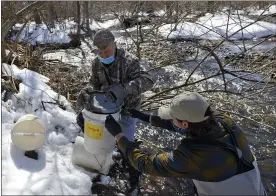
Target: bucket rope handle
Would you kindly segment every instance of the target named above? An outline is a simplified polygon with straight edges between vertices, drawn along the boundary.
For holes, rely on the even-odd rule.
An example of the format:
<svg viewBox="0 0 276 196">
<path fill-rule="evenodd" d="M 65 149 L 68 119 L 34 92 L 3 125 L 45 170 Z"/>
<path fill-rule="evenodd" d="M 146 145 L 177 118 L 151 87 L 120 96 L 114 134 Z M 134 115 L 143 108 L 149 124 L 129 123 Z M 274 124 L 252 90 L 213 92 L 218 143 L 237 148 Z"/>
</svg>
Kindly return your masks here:
<svg viewBox="0 0 276 196">
<path fill-rule="evenodd" d="M 94 153 L 93 155 L 98 163 L 101 169 L 102 172 L 103 167 L 100 163 Z M 103 161 L 103 165 L 105 165 L 107 157 L 106 155 L 104 162 Z"/>
</svg>

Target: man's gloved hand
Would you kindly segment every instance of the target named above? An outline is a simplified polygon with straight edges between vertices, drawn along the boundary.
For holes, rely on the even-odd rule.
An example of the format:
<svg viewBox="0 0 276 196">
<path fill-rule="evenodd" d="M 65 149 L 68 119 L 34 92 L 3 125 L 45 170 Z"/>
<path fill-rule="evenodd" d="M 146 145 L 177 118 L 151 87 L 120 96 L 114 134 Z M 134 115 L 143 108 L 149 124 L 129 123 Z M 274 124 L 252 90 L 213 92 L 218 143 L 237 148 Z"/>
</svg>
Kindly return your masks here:
<svg viewBox="0 0 276 196">
<path fill-rule="evenodd" d="M 148 114 L 146 114 L 137 110 L 133 109 L 129 109 L 127 110 L 131 117 L 133 118 L 137 118 L 141 120 L 149 123 L 150 121 L 150 115 Z"/>
<path fill-rule="evenodd" d="M 106 118 L 105 122 L 105 126 L 108 131 L 111 135 L 115 137 L 117 135 L 121 133 L 122 133 L 121 127 L 120 126 L 118 122 L 114 119 L 112 115 L 108 115 Z"/>
<path fill-rule="evenodd" d="M 82 110 L 84 107 L 86 110 L 90 110 L 90 95 L 93 91 L 93 88 L 89 86 L 84 88 L 80 91 L 80 92 L 77 99 L 76 104 L 77 109 Z"/>
<path fill-rule="evenodd" d="M 122 84 L 115 84 L 108 87 L 107 92 L 106 91 L 108 97 L 118 105 L 122 104 L 122 103 L 127 96 L 128 94 L 126 90 Z"/>
</svg>

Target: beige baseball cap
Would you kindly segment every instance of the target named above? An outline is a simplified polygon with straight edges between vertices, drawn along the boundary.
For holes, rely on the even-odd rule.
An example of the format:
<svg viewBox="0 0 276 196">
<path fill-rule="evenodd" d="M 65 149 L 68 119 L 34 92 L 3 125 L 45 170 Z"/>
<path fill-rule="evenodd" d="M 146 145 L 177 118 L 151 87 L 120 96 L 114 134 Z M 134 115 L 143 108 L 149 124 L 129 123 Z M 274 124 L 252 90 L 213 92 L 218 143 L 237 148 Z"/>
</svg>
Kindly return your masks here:
<svg viewBox="0 0 276 196">
<path fill-rule="evenodd" d="M 186 120 L 193 123 L 205 121 L 208 117 L 209 116 L 205 116 L 206 111 L 209 106 L 209 105 L 205 99 L 199 94 L 195 92 L 184 92 L 180 94 L 176 96 L 175 96 L 170 105 L 166 106 L 163 106 L 159 108 L 158 113 L 159 116 L 164 119 L 171 119 Z"/>
</svg>

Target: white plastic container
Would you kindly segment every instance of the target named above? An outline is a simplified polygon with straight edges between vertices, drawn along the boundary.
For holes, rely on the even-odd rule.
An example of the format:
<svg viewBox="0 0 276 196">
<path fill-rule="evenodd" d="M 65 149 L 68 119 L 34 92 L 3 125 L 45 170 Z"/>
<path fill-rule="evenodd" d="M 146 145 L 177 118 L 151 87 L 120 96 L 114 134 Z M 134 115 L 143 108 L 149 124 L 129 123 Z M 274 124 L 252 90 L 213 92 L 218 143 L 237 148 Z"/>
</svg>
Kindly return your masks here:
<svg viewBox="0 0 276 196">
<path fill-rule="evenodd" d="M 84 138 L 78 136 L 75 141 L 72 154 L 72 163 L 84 168 L 91 170 L 91 169 L 96 170 L 104 174 L 107 174 L 111 165 L 113 164 L 112 156 L 112 152 L 104 154 L 92 154 L 88 152 L 84 149 Z"/>
<path fill-rule="evenodd" d="M 106 130 L 105 125 L 105 121 L 108 114 L 100 114 L 92 113 L 84 109 L 82 112 L 84 119 L 84 149 L 92 154 L 107 154 L 113 151 L 113 150 L 115 146 L 115 140 L 113 136 Z M 116 121 L 119 120 L 120 116 L 119 112 L 113 114 L 112 115 Z"/>
<path fill-rule="evenodd" d="M 16 123 L 11 131 L 11 139 L 14 144 L 18 147 L 26 151 L 29 151 L 37 149 L 43 145 L 45 141 L 45 130 L 41 122 L 36 115 L 28 114 L 23 116 L 16 122 Z"/>
</svg>

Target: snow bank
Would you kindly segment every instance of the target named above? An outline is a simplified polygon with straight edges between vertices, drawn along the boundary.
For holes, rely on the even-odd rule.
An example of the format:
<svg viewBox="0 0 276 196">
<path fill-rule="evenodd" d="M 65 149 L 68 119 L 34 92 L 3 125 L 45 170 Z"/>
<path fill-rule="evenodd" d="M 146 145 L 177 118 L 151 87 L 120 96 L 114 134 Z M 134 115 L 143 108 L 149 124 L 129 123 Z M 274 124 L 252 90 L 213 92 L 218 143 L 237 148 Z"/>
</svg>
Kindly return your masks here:
<svg viewBox="0 0 276 196">
<path fill-rule="evenodd" d="M 97 47 L 93 46 L 93 41 L 89 37 L 82 40 L 81 39 L 81 44 L 79 48 L 62 50 L 55 51 L 51 51 L 43 54 L 43 59 L 48 60 L 56 59 L 67 64 L 69 64 L 75 66 L 86 68 L 90 67 L 92 64 L 91 65 L 92 59 L 93 61 L 96 56 L 96 54 L 92 53 L 93 49 L 97 49 L 95 48 Z"/>
<path fill-rule="evenodd" d="M 50 79 L 46 77 L 37 73 L 26 68 L 25 68 L 21 70 L 15 65 L 10 66 L 10 65 L 3 63 L 2 62 L 2 67 L 5 75 L 13 76 L 14 77 L 21 80 L 22 82 L 19 86 L 19 90 L 18 97 L 28 101 L 32 103 L 32 106 L 34 110 L 40 107 L 41 103 L 41 101 L 46 102 L 55 102 L 58 100 L 67 110 L 72 111 L 73 111 L 69 103 L 64 96 L 62 96 L 55 92 L 46 84 L 49 80 Z"/>
<path fill-rule="evenodd" d="M 276 5 L 274 5 L 270 6 L 268 9 L 267 8 L 265 12 L 264 9 L 258 9 L 258 6 L 252 7 L 247 7 L 241 10 L 237 10 L 233 9 L 230 10 L 230 13 L 234 15 L 240 14 L 245 15 L 257 16 L 264 15 L 271 15 L 276 13 Z M 229 9 L 230 8 L 227 7 L 223 8 L 223 11 L 228 11 Z"/>
<path fill-rule="evenodd" d="M 105 22 L 101 22 L 93 20 L 92 21 L 92 25 L 91 23 L 90 27 L 92 30 L 96 30 L 96 31 L 100 29 L 105 29 L 120 25 L 120 21 L 117 19 L 110 19 L 112 20 L 103 21 Z"/>
<path fill-rule="evenodd" d="M 19 42 L 23 42 L 30 43 L 33 45 L 39 44 L 54 43 L 69 43 L 71 39 L 68 35 L 74 27 L 74 24 L 70 24 L 67 20 L 65 24 L 56 24 L 55 29 L 54 27 L 51 31 L 53 32 L 50 32 L 45 24 L 36 25 L 35 22 L 30 22 L 23 30 L 19 37 Z M 22 28 L 22 24 L 17 24 L 14 26 L 14 30 L 18 31 Z M 16 39 L 16 35 L 13 35 L 11 39 L 14 41 Z"/>
<path fill-rule="evenodd" d="M 168 24 L 164 25 L 159 28 L 161 34 L 165 37 L 169 36 L 170 39 L 180 38 L 189 39 L 202 39 L 219 40 L 226 36 L 226 31 L 228 28 L 228 33 L 229 39 L 239 39 L 243 38 L 247 39 L 258 38 L 276 34 L 276 24 L 260 21 L 247 27 L 241 31 L 233 35 L 231 35 L 241 28 L 253 22 L 254 21 L 245 16 L 241 15 L 239 19 L 236 13 L 231 13 L 228 26 L 227 28 L 228 15 L 224 13 L 217 13 L 214 15 L 208 14 L 198 19 L 197 23 L 185 22 L 179 23 L 176 31 L 171 31 L 176 24 Z M 64 22 L 55 24 L 55 28 L 52 28 L 50 32 L 45 24 L 36 25 L 35 22 L 30 22 L 24 29 L 19 37 L 19 42 L 27 42 L 33 45 L 51 43 L 69 43 L 71 39 L 68 34 L 77 32 L 77 22 L 66 20 Z M 119 28 L 121 22 L 117 19 L 112 19 L 102 22 L 92 20 L 90 26 L 91 30 L 96 30 L 109 28 L 114 30 Z M 266 13 L 267 14 L 275 13 L 276 6 L 272 6 Z M 23 24 L 17 24 L 13 27 L 17 32 L 22 28 Z M 130 33 L 136 31 L 137 27 L 133 27 L 126 30 Z M 258 15 L 261 10 L 255 12 L 257 13 L 250 12 L 251 15 Z M 163 10 L 155 13 L 159 15 L 165 14 Z M 145 30 L 151 28 L 151 24 L 142 28 Z M 123 34 L 125 30 L 117 30 L 117 33 Z M 12 40 L 15 40 L 16 35 L 13 35 Z M 83 30 L 80 34 L 84 34 Z M 244 13 L 240 11 L 240 14 Z M 241 18 L 241 24 L 239 23 Z"/>
<path fill-rule="evenodd" d="M 223 13 L 218 13 L 214 15 L 214 16 L 210 14 L 206 14 L 204 17 L 200 17 L 197 22 L 193 23 L 189 22 L 185 22 L 178 24 L 176 32 L 172 30 L 176 24 L 166 24 L 159 28 L 161 35 L 162 35 L 171 39 L 181 38 L 188 39 L 202 39 L 217 40 L 222 39 L 226 36 L 227 30 L 228 32 L 229 39 L 235 40 L 236 39 L 243 39 L 241 38 L 248 39 L 259 38 L 272 35 L 276 35 L 276 24 L 260 21 L 253 24 L 245 28 L 241 31 L 238 30 L 250 24 L 254 21 L 245 16 L 240 15 L 240 21 L 237 15 L 230 15 L 229 22 L 227 26 L 228 15 Z"/>
<path fill-rule="evenodd" d="M 64 21 L 59 23 L 55 23 L 55 27 L 51 29 L 51 33 L 49 30 L 46 25 L 47 24 L 40 24 L 38 25 L 33 22 L 28 23 L 21 33 L 19 37 L 19 42 L 31 43 L 33 45 L 42 44 L 61 43 L 69 43 L 72 39 L 67 35 L 71 33 L 76 34 L 77 32 L 77 23 L 73 21 L 67 20 Z M 103 22 L 99 22 L 94 20 L 93 19 L 89 27 L 93 30 L 97 30 L 96 31 L 100 29 L 109 28 L 120 25 L 120 21 L 117 19 L 111 19 L 113 20 L 108 20 Z M 13 29 L 17 34 L 24 25 L 16 23 Z M 16 38 L 16 34 L 14 34 L 11 39 L 13 42 Z M 85 33 L 81 30 L 80 34 L 84 34 Z"/>
<path fill-rule="evenodd" d="M 275 14 L 276 12 L 276 5 L 272 5 L 270 8 L 265 11 L 263 9 L 259 10 L 250 9 L 248 14 L 251 15 L 262 15 L 260 14 L 266 15 Z"/>
<path fill-rule="evenodd" d="M 91 193 L 89 188 L 91 187 L 92 183 L 90 179 L 93 175 L 71 164 L 71 154 L 72 144 L 62 146 L 62 147 L 46 144 L 38 152 L 39 159 L 35 160 L 25 157 L 23 151 L 13 145 L 10 139 L 10 131 L 14 124 L 6 122 L 2 124 L 2 136 L 3 140 L 2 147 L 2 190 L 4 195 L 12 195 L 10 194 L 19 195 L 87 195 Z M 6 109 L 2 107 L 2 112 Z"/>
<path fill-rule="evenodd" d="M 235 44 L 230 44 L 229 42 L 225 42 L 216 52 L 218 54 L 222 54 L 220 55 L 224 57 L 226 53 L 226 55 L 237 54 L 244 51 L 244 47 L 247 49 L 251 49 L 247 51 L 247 54 L 254 53 L 261 53 L 266 52 L 270 50 L 275 47 L 275 42 L 271 41 L 267 41 L 260 43 L 262 44 L 255 45 L 261 41 L 259 40 L 245 40 L 244 43 L 240 41 L 235 41 Z M 270 52 L 273 53 L 273 50 Z"/>
<path fill-rule="evenodd" d="M 161 17 L 165 15 L 166 13 L 166 11 L 164 10 L 161 10 L 153 12 L 158 16 Z"/>
<path fill-rule="evenodd" d="M 23 195 L 21 194 L 36 195 L 40 194 L 47 195 L 86 195 L 91 194 L 91 178 L 96 175 L 71 164 L 71 156 L 73 144 L 71 143 L 77 136 L 80 130 L 76 123 L 76 116 L 70 105 L 62 95 L 58 100 L 66 106 L 66 111 L 54 104 L 57 99 L 57 93 L 50 89 L 46 83 L 50 80 L 48 78 L 30 70 L 26 69 L 21 70 L 14 65 L 10 69 L 8 64 L 1 64 L 7 70 L 4 74 L 13 76 L 23 81 L 19 86 L 19 93 L 15 95 L 12 99 L 2 103 L 2 181 L 3 179 L 2 188 L 3 194 L 9 194 Z M 11 130 L 18 119 L 25 114 L 33 114 L 38 116 L 46 130 L 46 139 L 45 143 L 38 151 L 39 160 L 34 160 L 25 156 L 23 151 L 12 144 L 10 134 Z M 42 108 L 41 101 L 52 103 L 44 103 L 45 110 Z"/>
<path fill-rule="evenodd" d="M 83 44 L 79 47 L 83 49 L 77 49 L 73 50 L 71 49 L 54 51 L 43 54 L 43 59 L 48 60 L 57 59 L 55 60 L 60 60 L 61 62 L 75 66 L 80 66 L 84 65 L 91 66 L 91 60 L 93 60 L 94 59 L 96 55 L 92 53 L 90 49 L 87 49 L 86 45 L 84 44 Z"/>
</svg>

